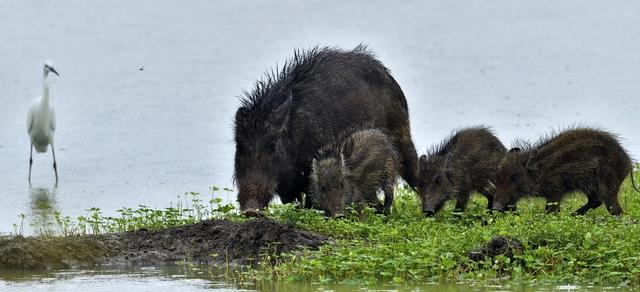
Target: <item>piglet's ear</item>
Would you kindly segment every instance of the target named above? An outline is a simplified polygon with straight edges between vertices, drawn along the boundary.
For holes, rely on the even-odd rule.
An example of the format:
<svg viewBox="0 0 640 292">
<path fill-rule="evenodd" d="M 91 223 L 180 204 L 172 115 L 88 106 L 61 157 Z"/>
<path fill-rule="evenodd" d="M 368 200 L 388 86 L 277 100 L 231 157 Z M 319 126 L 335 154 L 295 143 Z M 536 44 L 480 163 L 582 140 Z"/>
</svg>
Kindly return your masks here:
<svg viewBox="0 0 640 292">
<path fill-rule="evenodd" d="M 445 174 L 446 179 L 451 183 L 453 183 L 453 172 L 449 170 L 445 170 L 444 174 Z"/>
<path fill-rule="evenodd" d="M 452 160 L 453 154 L 450 152 L 445 155 L 443 166 L 443 171 L 445 175 L 446 178 L 451 182 L 452 182 L 453 172 Z"/>
<path fill-rule="evenodd" d="M 417 174 L 421 174 L 425 167 L 426 160 L 426 156 L 425 155 L 421 155 L 418 160 L 417 170 Z"/>
<path fill-rule="evenodd" d="M 444 160 L 444 167 L 445 171 L 451 171 L 452 169 L 452 158 L 453 154 L 450 152 L 446 154 Z"/>
<path fill-rule="evenodd" d="M 421 155 L 419 158 L 418 164 L 418 168 L 420 169 L 424 169 L 426 167 L 427 161 L 427 156 L 425 155 Z"/>
<path fill-rule="evenodd" d="M 521 149 L 519 147 L 515 147 L 511 149 L 508 152 L 508 154 L 521 152 Z"/>
</svg>

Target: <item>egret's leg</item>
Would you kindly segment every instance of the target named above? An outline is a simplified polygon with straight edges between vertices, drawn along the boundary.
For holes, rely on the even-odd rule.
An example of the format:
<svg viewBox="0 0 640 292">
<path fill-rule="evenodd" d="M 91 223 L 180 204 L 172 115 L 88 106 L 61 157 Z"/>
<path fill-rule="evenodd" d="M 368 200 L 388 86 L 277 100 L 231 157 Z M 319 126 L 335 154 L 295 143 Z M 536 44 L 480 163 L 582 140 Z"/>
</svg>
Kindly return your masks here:
<svg viewBox="0 0 640 292">
<path fill-rule="evenodd" d="M 30 184 L 31 182 L 31 173 L 33 161 L 32 157 L 33 151 L 33 144 L 31 144 L 30 152 L 29 169 L 29 173 L 28 180 Z"/>
<path fill-rule="evenodd" d="M 53 159 L 53 165 L 56 181 L 56 187 L 58 183 L 57 163 L 56 165 L 56 162 L 54 146 L 52 145 L 51 144 Z"/>
</svg>

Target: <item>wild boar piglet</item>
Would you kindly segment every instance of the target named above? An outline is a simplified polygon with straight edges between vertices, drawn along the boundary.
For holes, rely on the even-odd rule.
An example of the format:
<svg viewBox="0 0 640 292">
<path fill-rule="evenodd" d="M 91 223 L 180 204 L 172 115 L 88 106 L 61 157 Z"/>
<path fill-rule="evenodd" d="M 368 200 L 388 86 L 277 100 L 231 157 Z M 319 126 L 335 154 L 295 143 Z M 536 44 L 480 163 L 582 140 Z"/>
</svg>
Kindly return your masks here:
<svg viewBox="0 0 640 292">
<path fill-rule="evenodd" d="M 604 203 L 608 211 L 613 215 L 621 215 L 623 211 L 618 200 L 618 193 L 622 183 L 632 170 L 632 163 L 628 154 L 620 144 L 616 136 L 608 132 L 593 128 L 572 128 L 559 133 L 546 136 L 533 145 L 523 143 L 509 150 L 499 167 L 495 184 L 497 188 L 493 206 L 493 209 L 501 211 L 510 206 L 515 205 L 518 200 L 526 195 L 542 197 L 547 199 L 546 212 L 559 212 L 559 203 L 564 195 L 576 191 L 582 192 L 588 197 L 588 203 L 576 210 L 574 214 L 583 214 L 590 210 L 598 207 Z"/>
<path fill-rule="evenodd" d="M 361 209 L 365 203 L 380 212 L 389 215 L 393 201 L 393 190 L 400 166 L 398 155 L 388 137 L 383 131 L 376 129 L 368 129 L 355 132 L 336 142 L 323 147 L 312 162 L 311 185 L 311 197 L 315 207 L 322 209 L 327 217 L 337 217 L 345 215 L 345 208 L 354 203 L 357 209 Z M 381 189 L 384 193 L 384 204 L 380 203 L 376 193 Z"/>
<path fill-rule="evenodd" d="M 422 202 L 422 210 L 425 215 L 431 216 L 438 212 L 449 199 L 456 199 L 456 210 L 461 211 L 465 210 L 468 201 L 472 192 L 476 191 L 484 195 L 488 201 L 488 209 L 492 208 L 494 188 L 493 182 L 495 178 L 498 165 L 506 153 L 506 149 L 488 127 L 478 126 L 461 129 L 457 131 L 439 145 L 432 149 L 428 155 L 422 155 L 419 159 L 418 183 Z"/>
</svg>

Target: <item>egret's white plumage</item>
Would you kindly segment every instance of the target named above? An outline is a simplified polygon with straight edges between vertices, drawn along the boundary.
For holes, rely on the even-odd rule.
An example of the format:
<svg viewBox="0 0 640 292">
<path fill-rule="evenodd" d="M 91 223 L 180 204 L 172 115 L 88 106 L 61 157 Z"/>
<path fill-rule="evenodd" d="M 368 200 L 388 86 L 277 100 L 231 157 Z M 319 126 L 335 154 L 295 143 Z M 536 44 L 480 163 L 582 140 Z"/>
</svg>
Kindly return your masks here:
<svg viewBox="0 0 640 292">
<path fill-rule="evenodd" d="M 48 79 L 48 74 L 51 72 L 59 76 L 58 72 L 54 69 L 51 61 L 45 61 L 43 71 L 43 92 L 41 97 L 36 98 L 28 110 L 27 121 L 27 129 L 30 137 L 31 145 L 31 151 L 29 173 L 29 183 L 31 180 L 31 169 L 33 162 L 33 147 L 39 153 L 43 153 L 47 152 L 48 147 L 51 146 L 54 163 L 53 166 L 57 184 L 58 180 L 57 167 L 55 158 L 54 141 L 54 137 L 56 125 L 56 121 L 55 112 L 50 103 L 50 99 Z"/>
</svg>

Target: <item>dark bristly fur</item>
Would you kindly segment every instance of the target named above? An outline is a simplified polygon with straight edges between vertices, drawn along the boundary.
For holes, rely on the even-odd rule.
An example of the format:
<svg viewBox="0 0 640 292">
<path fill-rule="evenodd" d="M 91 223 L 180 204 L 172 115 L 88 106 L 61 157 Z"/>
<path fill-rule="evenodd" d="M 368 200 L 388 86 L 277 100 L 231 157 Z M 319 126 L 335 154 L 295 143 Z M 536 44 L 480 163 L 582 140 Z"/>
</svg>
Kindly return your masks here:
<svg viewBox="0 0 640 292">
<path fill-rule="evenodd" d="M 441 209 L 446 201 L 452 198 L 456 199 L 456 208 L 459 212 L 464 210 L 472 192 L 476 190 L 488 198 L 488 208 L 491 209 L 493 201 L 493 184 L 499 164 L 507 150 L 489 128 L 482 126 L 477 126 L 459 130 L 432 150 L 426 155 L 422 155 L 419 160 L 419 170 L 418 174 L 420 193 L 423 204 L 423 212 L 427 215 L 433 215 Z"/>
<path fill-rule="evenodd" d="M 389 214 L 393 199 L 393 189 L 400 166 L 398 155 L 389 139 L 381 130 L 371 129 L 354 132 L 350 135 L 322 148 L 312 163 L 312 168 L 310 193 L 315 205 L 325 211 L 325 215 L 329 217 L 344 215 L 345 206 L 354 203 L 359 207 L 364 203 L 376 209 L 380 213 Z M 377 197 L 377 192 L 381 188 L 385 195 L 384 206 Z"/>
<path fill-rule="evenodd" d="M 388 132 L 395 148 L 399 153 L 404 167 L 400 173 L 410 185 L 415 186 L 415 173 L 417 169 L 417 156 L 411 139 L 407 103 L 402 91 L 387 69 L 362 45 L 351 51 L 345 51 L 333 48 L 316 48 L 306 51 L 296 51 L 293 57 L 279 73 L 267 74 L 251 92 L 246 92 L 236 113 L 234 130 L 236 148 L 234 178 L 239 190 L 238 199 L 242 211 L 249 215 L 257 213 L 268 204 L 277 192 L 284 204 L 301 198 L 301 194 L 307 191 L 309 183 L 308 175 L 312 158 L 320 147 L 334 140 L 336 136 L 351 127 L 360 128 L 366 127 L 381 128 Z"/>
<path fill-rule="evenodd" d="M 577 191 L 585 193 L 589 201 L 574 213 L 583 214 L 590 210 L 599 207 L 603 202 L 612 215 L 620 215 L 623 211 L 618 202 L 618 191 L 626 176 L 630 174 L 632 167 L 631 159 L 615 135 L 595 128 L 580 127 L 566 130 L 559 133 L 545 136 L 536 143 L 532 145 L 521 143 L 509 151 L 499 168 L 496 183 L 497 190 L 494 202 L 494 209 L 501 211 L 507 206 L 516 204 L 517 200 L 526 195 L 539 196 L 547 199 L 547 212 L 557 212 L 559 208 L 559 202 L 565 194 Z"/>
</svg>

